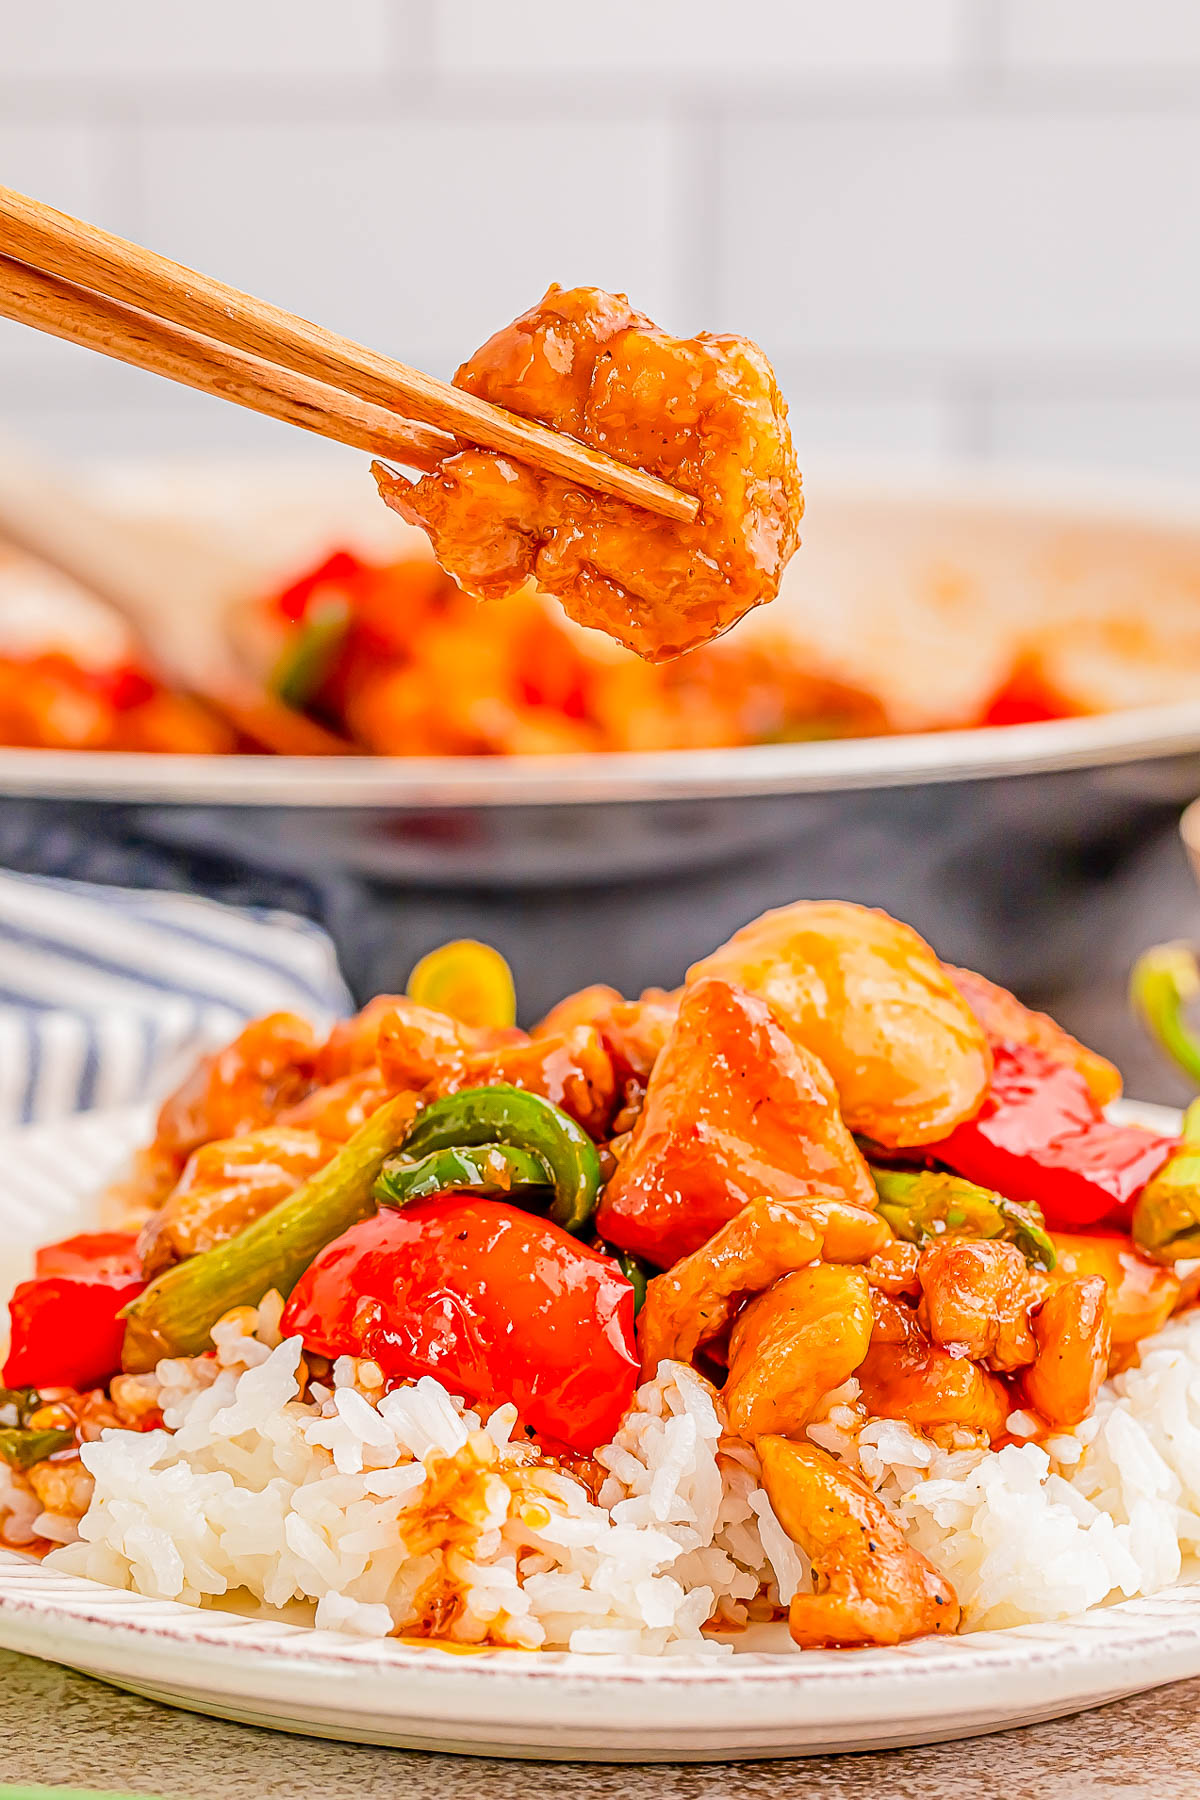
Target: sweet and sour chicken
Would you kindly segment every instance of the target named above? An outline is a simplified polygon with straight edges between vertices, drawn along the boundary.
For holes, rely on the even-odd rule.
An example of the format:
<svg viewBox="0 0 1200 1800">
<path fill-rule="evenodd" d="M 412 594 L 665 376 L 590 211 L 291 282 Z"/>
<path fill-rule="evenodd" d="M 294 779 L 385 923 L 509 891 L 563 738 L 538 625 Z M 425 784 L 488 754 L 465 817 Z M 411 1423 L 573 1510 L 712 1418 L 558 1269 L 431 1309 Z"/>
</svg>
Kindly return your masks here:
<svg viewBox="0 0 1200 1800">
<path fill-rule="evenodd" d="M 797 1045 L 823 1064 L 834 1084 L 843 1118 L 851 1130 L 889 1148 L 919 1146 L 934 1141 L 977 1112 L 989 1085 L 991 1058 L 983 1026 L 920 935 L 881 912 L 836 902 L 802 902 L 766 913 L 689 971 L 688 985 L 717 976 L 764 999 Z"/>
<path fill-rule="evenodd" d="M 749 609 L 775 596 L 784 567 L 797 546 L 803 498 L 783 402 L 770 365 L 756 345 L 732 334 L 671 338 L 620 296 L 597 289 L 551 287 L 537 305 L 498 332 L 457 371 L 454 383 L 468 392 L 561 431 L 672 483 L 701 502 L 693 523 L 666 522 L 638 508 L 481 449 L 461 449 L 416 483 L 376 466 L 379 491 L 390 506 L 429 533 L 439 562 L 467 591 L 487 600 L 511 596 L 533 579 L 581 624 L 597 627 L 651 662 L 677 656 L 726 632 Z"/>
<path fill-rule="evenodd" d="M 896 1644 L 920 1635 L 955 1632 L 961 1614 L 953 1589 L 920 1552 L 908 1544 L 890 1511 L 852 1471 L 838 1465 L 817 1446 L 769 1435 L 758 1443 L 764 1483 L 780 1522 L 810 1558 L 814 1592 L 794 1594 L 787 1617 L 793 1640 L 802 1647 Z"/>
<path fill-rule="evenodd" d="M 528 1033 L 512 1023 L 512 991 L 478 945 L 449 946 L 417 967 L 408 995 L 381 996 L 323 1040 L 288 1014 L 251 1024 L 162 1107 L 155 1140 L 121 1194 L 141 1237 L 110 1234 L 93 1254 L 72 1244 L 46 1252 L 58 1296 L 24 1283 L 12 1364 L 31 1385 L 55 1357 L 54 1308 L 83 1258 L 93 1337 L 74 1320 L 72 1385 L 202 1349 L 215 1319 L 275 1287 L 291 1295 L 283 1320 L 314 1357 L 371 1356 L 385 1382 L 430 1372 L 478 1404 L 516 1403 L 522 1432 L 574 1466 L 614 1436 L 640 1378 L 689 1362 L 717 1389 L 728 1441 L 757 1463 L 775 1515 L 812 1566 L 787 1608 L 792 1637 L 803 1647 L 890 1644 L 959 1627 L 958 1599 L 847 1450 L 830 1449 L 828 1419 L 899 1420 L 940 1449 L 979 1450 L 1070 1431 L 1092 1412 L 1101 1382 L 1196 1294 L 1170 1264 L 1200 1216 L 1194 1147 L 1103 1115 L 1120 1084 L 1113 1066 L 979 975 L 942 965 L 916 932 L 875 910 L 822 900 L 768 912 L 694 967 L 680 990 L 628 998 L 601 986 L 567 997 Z M 1139 1207 L 1169 1185 L 1174 1232 L 1152 1256 L 1136 1241 Z"/>
</svg>

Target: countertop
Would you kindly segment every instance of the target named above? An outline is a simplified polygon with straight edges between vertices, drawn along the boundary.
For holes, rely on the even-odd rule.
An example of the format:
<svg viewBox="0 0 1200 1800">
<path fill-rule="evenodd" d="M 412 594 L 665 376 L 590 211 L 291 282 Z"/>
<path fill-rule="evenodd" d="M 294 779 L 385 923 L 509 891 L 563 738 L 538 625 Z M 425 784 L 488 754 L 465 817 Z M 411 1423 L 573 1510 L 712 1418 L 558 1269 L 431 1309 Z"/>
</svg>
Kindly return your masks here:
<svg viewBox="0 0 1200 1800">
<path fill-rule="evenodd" d="M 198 1717 L 159 1706 L 54 1666 L 0 1651 L 0 1779 L 162 1796 L 164 1800 L 408 1800 L 511 1800 L 552 1791 L 558 1800 L 763 1800 L 821 1800 L 835 1796 L 855 1800 L 1091 1800 L 1118 1795 L 1147 1800 L 1196 1800 L 1200 1793 L 1200 1680 L 1187 1681 L 1057 1722 L 954 1744 L 860 1755 L 740 1764 L 632 1766 L 511 1763 L 326 1743 Z"/>
</svg>

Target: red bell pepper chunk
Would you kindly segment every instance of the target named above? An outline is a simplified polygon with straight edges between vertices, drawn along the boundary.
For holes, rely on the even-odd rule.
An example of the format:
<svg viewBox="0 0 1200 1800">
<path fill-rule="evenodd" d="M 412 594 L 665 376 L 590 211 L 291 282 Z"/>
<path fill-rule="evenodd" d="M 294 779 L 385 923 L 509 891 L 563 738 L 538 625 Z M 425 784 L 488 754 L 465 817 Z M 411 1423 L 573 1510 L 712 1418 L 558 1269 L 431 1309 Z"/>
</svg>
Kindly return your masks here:
<svg viewBox="0 0 1200 1800">
<path fill-rule="evenodd" d="M 95 1276 L 132 1276 L 141 1274 L 141 1263 L 137 1248 L 138 1233 L 112 1230 L 112 1232 L 84 1233 L 38 1249 L 35 1254 L 35 1272 L 38 1277 L 67 1274 L 89 1274 Z"/>
<path fill-rule="evenodd" d="M 334 1239 L 301 1277 L 284 1311 L 282 1330 L 302 1335 L 307 1350 L 332 1358 L 345 1354 L 372 1358 L 392 1381 L 430 1374 L 467 1400 L 516 1404 L 522 1422 L 546 1438 L 585 1454 L 613 1437 L 632 1399 L 639 1371 L 634 1332 L 634 1288 L 611 1258 L 587 1248 L 553 1223 L 502 1203 L 450 1196 L 415 1202 L 401 1210 L 383 1210 Z"/>
<path fill-rule="evenodd" d="M 1040 661 L 1035 657 L 1024 656 L 1019 658 L 989 701 L 978 722 L 984 726 L 1000 726 L 1057 720 L 1078 715 L 1083 710 L 1054 687 Z"/>
<path fill-rule="evenodd" d="M 45 1388 L 67 1387 L 82 1390 L 102 1385 L 120 1369 L 125 1326 L 119 1311 L 145 1287 L 134 1233 L 80 1234 L 37 1251 L 34 1278 L 18 1285 L 9 1304 L 11 1324 L 10 1350 L 1 1375 L 5 1386 Z"/>
<path fill-rule="evenodd" d="M 276 606 L 283 616 L 295 623 L 304 619 L 310 601 L 315 592 L 324 587 L 334 587 L 352 580 L 362 574 L 367 565 L 351 551 L 336 550 L 277 595 Z"/>
<path fill-rule="evenodd" d="M 993 1046 L 994 1070 L 989 1094 L 976 1118 L 958 1126 L 946 1140 L 925 1147 L 928 1156 L 963 1176 L 1019 1202 L 1039 1205 L 1050 1228 L 1068 1230 L 1104 1221 L 1116 1224 L 1126 1221 L 1141 1190 L 1178 1146 L 1179 1139 L 1107 1120 L 1079 1070 L 1056 1060 L 1032 1044 L 998 1043 Z"/>
<path fill-rule="evenodd" d="M 123 663 L 108 669 L 88 672 L 88 684 L 117 712 L 129 711 L 151 699 L 158 690 L 155 682 L 147 673 L 132 663 Z"/>
</svg>

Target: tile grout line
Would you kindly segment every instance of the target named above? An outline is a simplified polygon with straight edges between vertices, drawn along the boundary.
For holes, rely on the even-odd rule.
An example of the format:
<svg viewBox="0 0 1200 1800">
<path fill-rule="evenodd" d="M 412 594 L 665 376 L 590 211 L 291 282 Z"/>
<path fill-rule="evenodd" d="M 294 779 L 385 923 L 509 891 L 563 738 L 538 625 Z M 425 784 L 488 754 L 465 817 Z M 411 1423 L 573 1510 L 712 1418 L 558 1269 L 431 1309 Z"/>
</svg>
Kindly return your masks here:
<svg viewBox="0 0 1200 1800">
<path fill-rule="evenodd" d="M 963 80 L 962 91 L 976 100 L 995 96 L 1006 88 L 1008 41 L 1006 17 L 1003 0 L 961 0 L 956 22 L 960 64 Z"/>
<path fill-rule="evenodd" d="M 387 65 L 377 75 L 176 77 L 159 82 L 102 78 L 97 81 L 13 77 L 0 68 L 0 116 L 6 126 L 53 127 L 66 121 L 87 125 L 124 117 L 149 125 L 214 126 L 379 123 L 395 118 L 399 107 L 412 118 L 555 124 L 565 119 L 641 118 L 649 109 L 695 119 L 704 116 L 738 122 L 804 123 L 843 118 L 847 123 L 904 118 L 1062 118 L 1193 117 L 1200 99 L 1200 72 L 1167 70 L 1123 79 L 1117 71 L 1076 76 L 1004 69 L 1002 49 L 993 35 L 977 25 L 963 39 L 958 66 L 950 78 L 908 73 L 900 77 L 787 79 L 765 72 L 759 78 L 677 78 L 672 86 L 650 75 L 623 80 L 574 72 L 558 77 L 536 75 L 499 80 L 482 75 L 456 75 L 439 67 L 434 20 L 425 0 L 407 0 L 410 7 L 393 19 Z M 978 1 L 989 12 L 993 0 Z"/>
<path fill-rule="evenodd" d="M 673 273 L 687 331 L 725 329 L 717 317 L 720 287 L 717 267 L 722 219 L 721 170 L 723 124 L 711 111 L 688 108 L 676 117 L 672 148 L 675 164 L 673 179 L 681 198 L 681 226 L 676 235 Z"/>
<path fill-rule="evenodd" d="M 438 85 L 439 67 L 438 34 L 436 11 L 431 0 L 394 0 L 388 14 L 387 38 L 389 63 L 394 72 L 420 71 L 433 86 Z"/>
</svg>

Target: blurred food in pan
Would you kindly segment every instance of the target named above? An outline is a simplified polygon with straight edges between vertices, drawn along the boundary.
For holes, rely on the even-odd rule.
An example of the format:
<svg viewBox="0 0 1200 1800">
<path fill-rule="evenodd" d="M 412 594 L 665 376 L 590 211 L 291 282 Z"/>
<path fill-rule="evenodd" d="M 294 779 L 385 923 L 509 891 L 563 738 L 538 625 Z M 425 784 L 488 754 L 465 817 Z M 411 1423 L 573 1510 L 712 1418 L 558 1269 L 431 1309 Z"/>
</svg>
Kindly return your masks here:
<svg viewBox="0 0 1200 1800">
<path fill-rule="evenodd" d="M 426 536 L 379 506 L 362 465 L 321 468 L 209 460 L 175 469 L 110 466 L 82 490 L 132 535 L 211 539 L 247 577 L 203 629 L 231 620 L 240 663 L 305 719 L 343 733 L 357 751 L 382 755 L 529 755 L 620 750 L 648 752 L 871 737 L 885 760 L 887 738 L 1103 714 L 1188 700 L 1200 693 L 1200 546 L 1191 527 L 1128 502 L 1031 499 L 1009 479 L 977 494 L 961 482 L 897 491 L 862 480 L 815 490 L 802 553 L 786 572 L 779 597 L 717 642 L 667 663 L 649 665 L 598 632 L 580 628 L 529 583 L 510 598 L 476 603 L 434 564 Z M 248 750 L 254 746 L 207 713 L 141 704 L 149 669 L 133 635 L 106 609 L 39 563 L 0 553 L 0 744 L 59 748 Z M 182 609 L 178 594 L 164 590 L 165 624 Z"/>
<path fill-rule="evenodd" d="M 282 704 L 345 735 L 360 750 L 381 755 L 478 755 L 673 750 L 881 735 L 897 728 L 880 696 L 821 667 L 811 648 L 781 628 L 727 638 L 665 663 L 650 664 L 596 632 L 574 626 L 529 583 L 510 597 L 479 604 L 423 555 L 384 564 L 341 548 L 276 593 L 247 603 L 239 611 L 242 642 Z M 11 554 L 0 565 L 0 741 L 13 747 L 219 753 L 254 748 L 228 722 L 191 696 L 171 691 L 128 636 L 81 605 L 70 584 Z M 1034 657 L 1017 663 L 971 724 L 1026 722 L 1087 711 L 1055 688 Z M 46 633 L 45 612 L 26 603 L 50 588 L 64 604 L 60 626 Z"/>
</svg>

